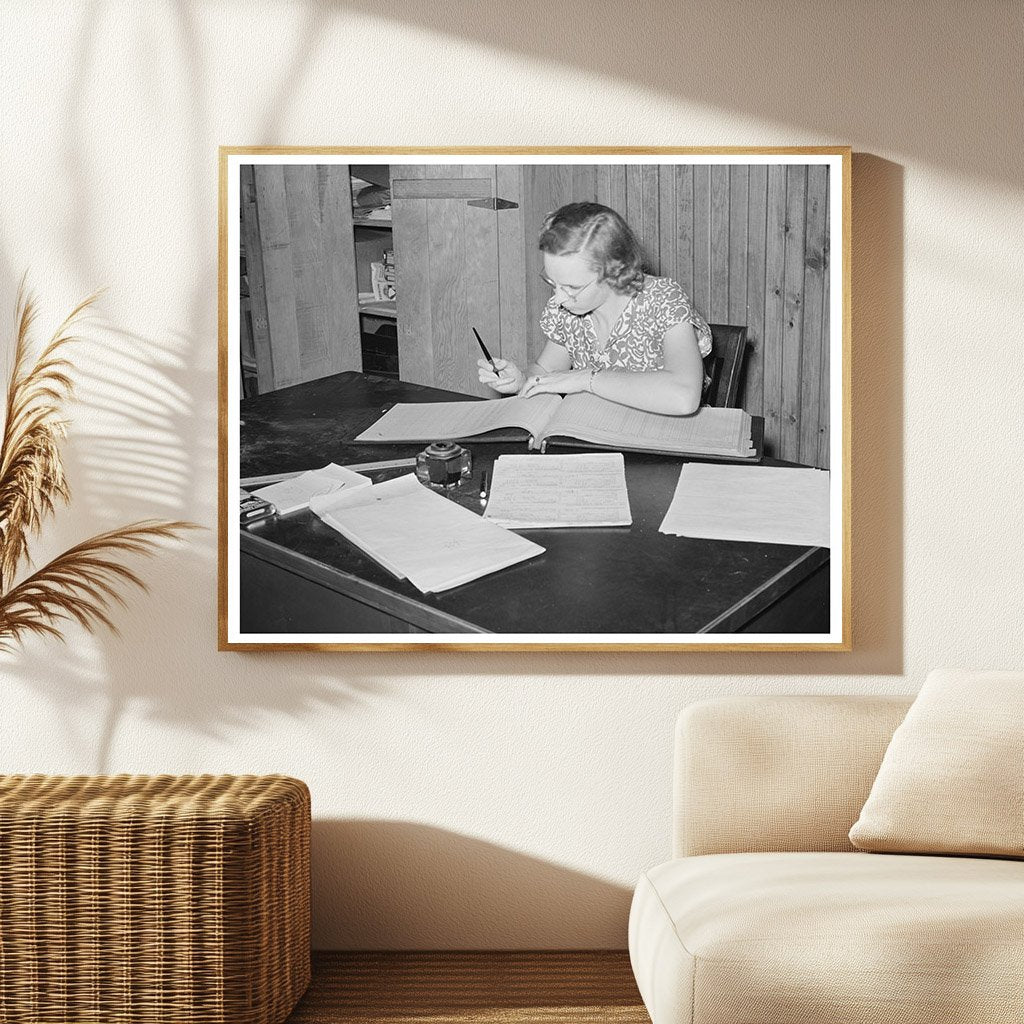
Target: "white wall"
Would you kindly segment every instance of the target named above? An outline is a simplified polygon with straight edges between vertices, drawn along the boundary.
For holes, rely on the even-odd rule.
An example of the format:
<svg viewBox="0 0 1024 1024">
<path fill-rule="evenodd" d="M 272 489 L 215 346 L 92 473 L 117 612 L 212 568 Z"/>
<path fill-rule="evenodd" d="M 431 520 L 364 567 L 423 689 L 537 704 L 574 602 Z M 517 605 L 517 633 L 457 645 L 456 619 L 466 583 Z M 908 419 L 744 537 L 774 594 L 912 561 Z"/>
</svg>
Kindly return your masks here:
<svg viewBox="0 0 1024 1024">
<path fill-rule="evenodd" d="M 339 3 L 24 3 L 1 5 L 0 316 L 10 323 L 18 278 L 28 268 L 50 328 L 76 299 L 104 284 L 100 319 L 80 348 L 81 403 L 67 448 L 75 500 L 36 550 L 40 557 L 95 531 L 148 515 L 192 517 L 211 529 L 142 566 L 152 589 L 117 617 L 124 639 L 70 632 L 67 646 L 36 642 L 1 661 L 0 771 L 284 771 L 308 780 L 315 800 L 315 937 L 318 947 L 623 947 L 629 889 L 641 869 L 668 855 L 671 727 L 679 707 L 705 695 L 746 692 L 914 692 L 932 665 L 1022 666 L 1022 356 L 1024 216 L 1022 7 L 1005 2 L 821 3 L 639 5 L 631 23 L 624 3 L 426 4 Z M 218 654 L 215 650 L 217 145 L 230 144 L 363 145 L 572 144 L 576 145 L 833 144 L 854 145 L 854 653 L 845 655 Z"/>
</svg>

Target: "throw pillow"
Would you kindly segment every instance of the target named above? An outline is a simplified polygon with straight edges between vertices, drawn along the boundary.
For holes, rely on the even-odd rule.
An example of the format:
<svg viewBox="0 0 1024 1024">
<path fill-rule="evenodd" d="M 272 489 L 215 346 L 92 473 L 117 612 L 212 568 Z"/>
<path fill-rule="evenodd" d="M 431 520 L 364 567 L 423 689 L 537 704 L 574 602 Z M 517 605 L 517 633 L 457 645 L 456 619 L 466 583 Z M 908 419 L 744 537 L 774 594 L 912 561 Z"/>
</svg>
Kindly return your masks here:
<svg viewBox="0 0 1024 1024">
<path fill-rule="evenodd" d="M 872 852 L 923 853 L 1024 857 L 1024 672 L 974 672 L 939 670 L 931 672 L 902 724 L 895 731 L 861 815 L 850 831 L 850 841 L 858 848 Z"/>
</svg>

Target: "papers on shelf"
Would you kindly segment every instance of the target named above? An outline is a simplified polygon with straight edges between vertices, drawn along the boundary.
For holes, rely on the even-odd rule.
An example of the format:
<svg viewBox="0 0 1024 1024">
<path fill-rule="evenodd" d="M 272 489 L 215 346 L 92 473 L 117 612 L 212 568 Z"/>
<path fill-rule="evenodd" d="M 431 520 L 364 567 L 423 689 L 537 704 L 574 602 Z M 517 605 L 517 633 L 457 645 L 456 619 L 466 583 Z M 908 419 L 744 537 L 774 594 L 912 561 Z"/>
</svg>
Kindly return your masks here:
<svg viewBox="0 0 1024 1024">
<path fill-rule="evenodd" d="M 423 486 L 413 474 L 375 485 L 311 500 L 310 510 L 398 578 L 406 578 L 424 594 L 447 590 L 543 553 L 544 548 L 494 524 Z"/>
<path fill-rule="evenodd" d="M 829 472 L 805 468 L 689 464 L 683 464 L 674 496 L 660 529 L 662 533 L 689 537 L 826 547 L 830 546 L 829 513 Z"/>
<path fill-rule="evenodd" d="M 621 453 L 601 454 L 539 455 L 501 455 L 495 463 L 488 502 L 483 518 L 511 529 L 630 525 L 632 521 L 625 479 L 624 459 Z"/>
<path fill-rule="evenodd" d="M 311 499 L 335 493 L 345 489 L 350 490 L 371 485 L 371 479 L 346 468 L 331 463 L 321 469 L 308 471 L 296 476 L 250 492 L 274 505 L 280 515 L 286 515 L 309 506 Z"/>
</svg>

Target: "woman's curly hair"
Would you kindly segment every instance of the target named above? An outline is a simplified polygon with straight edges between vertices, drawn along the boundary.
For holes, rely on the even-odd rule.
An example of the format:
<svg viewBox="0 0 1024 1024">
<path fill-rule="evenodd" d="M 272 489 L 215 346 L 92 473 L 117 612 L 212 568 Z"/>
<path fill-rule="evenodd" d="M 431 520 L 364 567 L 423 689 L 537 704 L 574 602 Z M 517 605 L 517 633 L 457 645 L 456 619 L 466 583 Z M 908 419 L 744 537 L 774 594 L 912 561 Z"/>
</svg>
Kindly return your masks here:
<svg viewBox="0 0 1024 1024">
<path fill-rule="evenodd" d="M 642 250 L 636 235 L 623 218 L 614 209 L 592 202 L 569 203 L 548 214 L 542 225 L 538 243 L 540 251 L 556 256 L 582 254 L 600 275 L 599 279 L 621 294 L 637 293 L 643 288 Z"/>
</svg>

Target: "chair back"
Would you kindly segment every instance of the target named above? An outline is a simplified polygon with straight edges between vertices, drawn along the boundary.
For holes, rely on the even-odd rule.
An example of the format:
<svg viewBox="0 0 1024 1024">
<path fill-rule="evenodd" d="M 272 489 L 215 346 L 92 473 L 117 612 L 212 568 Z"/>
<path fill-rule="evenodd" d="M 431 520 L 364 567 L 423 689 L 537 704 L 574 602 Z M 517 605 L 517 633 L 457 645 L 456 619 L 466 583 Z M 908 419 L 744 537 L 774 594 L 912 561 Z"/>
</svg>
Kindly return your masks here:
<svg viewBox="0 0 1024 1024">
<path fill-rule="evenodd" d="M 747 344 L 747 330 L 746 326 L 709 324 L 712 335 L 712 350 L 704 360 L 705 370 L 711 381 L 705 392 L 704 403 L 710 406 L 733 408 L 738 406 L 741 380 Z"/>
</svg>

